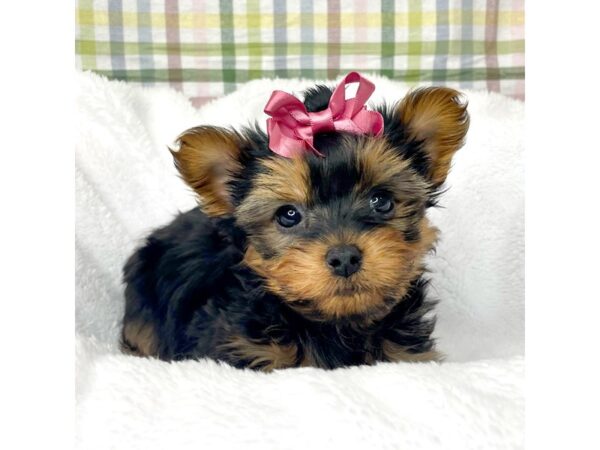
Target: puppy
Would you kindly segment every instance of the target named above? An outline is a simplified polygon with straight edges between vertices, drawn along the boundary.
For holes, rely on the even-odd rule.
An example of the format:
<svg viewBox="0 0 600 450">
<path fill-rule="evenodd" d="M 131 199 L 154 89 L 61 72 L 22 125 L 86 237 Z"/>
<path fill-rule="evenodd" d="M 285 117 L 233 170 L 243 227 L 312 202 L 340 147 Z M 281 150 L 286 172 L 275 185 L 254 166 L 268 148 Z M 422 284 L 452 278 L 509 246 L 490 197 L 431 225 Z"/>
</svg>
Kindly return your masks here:
<svg viewBox="0 0 600 450">
<path fill-rule="evenodd" d="M 283 93 L 275 92 L 266 111 L 270 116 L 267 134 L 256 125 L 237 131 L 204 125 L 182 132 L 172 153 L 181 178 L 196 192 L 201 205 L 152 233 L 124 266 L 126 308 L 122 332 L 122 351 L 167 360 L 210 358 L 239 367 L 266 371 L 301 366 L 312 366 L 326 369 L 387 361 L 423 361 L 439 359 L 431 336 L 435 321 L 428 313 L 435 303 L 427 299 L 424 258 L 434 247 L 438 231 L 427 220 L 426 209 L 435 205 L 455 153 L 463 144 L 470 118 L 458 92 L 442 86 L 411 90 L 399 103 L 369 111 L 362 105 L 373 89 L 372 84 L 354 72 L 336 89 L 320 85 L 305 91 L 303 102 Z M 359 81 L 357 98 L 346 100 L 343 85 Z"/>
</svg>

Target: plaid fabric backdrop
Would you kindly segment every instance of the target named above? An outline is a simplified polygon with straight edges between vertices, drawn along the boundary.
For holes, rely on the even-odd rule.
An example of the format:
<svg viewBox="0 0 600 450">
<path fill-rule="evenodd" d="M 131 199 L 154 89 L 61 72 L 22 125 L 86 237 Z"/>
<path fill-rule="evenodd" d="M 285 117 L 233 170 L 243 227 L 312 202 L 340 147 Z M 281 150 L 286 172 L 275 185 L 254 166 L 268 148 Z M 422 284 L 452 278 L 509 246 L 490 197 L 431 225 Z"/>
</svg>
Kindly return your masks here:
<svg viewBox="0 0 600 450">
<path fill-rule="evenodd" d="M 78 67 L 105 75 L 110 78 L 151 85 L 165 82 L 188 95 L 196 105 L 235 90 L 238 84 L 257 78 L 293 77 L 333 79 L 352 70 L 383 75 L 412 84 L 437 84 L 460 88 L 486 89 L 523 99 L 524 92 L 524 0 L 362 0 L 272 1 L 124 0 L 78 0 L 76 12 L 76 50 Z"/>
</svg>

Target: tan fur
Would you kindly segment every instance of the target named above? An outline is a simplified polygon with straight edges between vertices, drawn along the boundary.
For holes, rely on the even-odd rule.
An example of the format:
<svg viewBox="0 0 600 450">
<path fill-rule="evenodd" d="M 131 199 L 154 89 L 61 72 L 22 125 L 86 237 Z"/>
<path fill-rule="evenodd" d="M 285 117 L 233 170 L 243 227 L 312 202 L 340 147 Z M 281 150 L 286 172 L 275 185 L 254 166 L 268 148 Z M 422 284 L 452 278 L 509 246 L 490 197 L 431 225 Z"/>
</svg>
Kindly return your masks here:
<svg viewBox="0 0 600 450">
<path fill-rule="evenodd" d="M 260 216 L 263 212 L 268 216 L 263 219 L 270 221 L 274 212 L 273 208 L 286 204 L 307 205 L 310 201 L 309 186 L 310 188 L 308 164 L 303 159 L 297 158 L 291 159 L 279 157 L 265 159 L 262 164 L 267 170 L 256 177 L 252 190 L 238 208 L 237 215 L 241 224 Z"/>
<path fill-rule="evenodd" d="M 260 174 L 254 184 L 253 194 L 262 197 L 273 198 L 275 195 L 277 199 L 294 203 L 307 204 L 309 201 L 309 188 L 310 184 L 309 179 L 310 174 L 308 166 L 305 160 L 301 158 L 288 159 L 288 158 L 275 157 L 264 160 L 261 164 L 268 169 L 268 172 Z"/>
<path fill-rule="evenodd" d="M 296 366 L 297 360 L 297 347 L 294 345 L 281 345 L 274 342 L 267 344 L 263 344 L 255 343 L 242 336 L 233 336 L 227 343 L 220 346 L 222 350 L 226 351 L 229 356 L 241 360 L 250 361 L 247 367 L 254 368 L 260 367 L 264 371 L 271 371 L 277 369 L 292 367 Z"/>
<path fill-rule="evenodd" d="M 427 219 L 423 219 L 420 225 L 421 239 L 414 243 L 404 242 L 401 231 L 389 227 L 376 229 L 361 234 L 347 233 L 331 236 L 319 241 L 305 242 L 289 248 L 281 257 L 265 260 L 251 245 L 248 249 L 245 260 L 246 264 L 266 279 L 267 286 L 275 293 L 281 296 L 293 306 L 295 302 L 311 299 L 309 307 L 313 307 L 326 317 L 338 317 L 365 313 L 371 310 L 385 308 L 384 297 L 400 298 L 406 294 L 409 285 L 422 271 L 422 261 L 424 256 L 431 248 L 436 238 L 436 230 L 428 224 Z M 363 262 L 361 270 L 347 279 L 333 276 L 325 263 L 325 254 L 331 246 L 342 243 L 355 244 L 363 253 Z"/>
<path fill-rule="evenodd" d="M 123 328 L 122 335 L 121 349 L 123 353 L 131 354 L 137 356 L 156 356 L 158 344 L 153 325 L 140 319 L 138 319 L 125 323 Z"/>
<path fill-rule="evenodd" d="M 271 248 L 284 248 L 293 243 L 294 239 L 292 235 L 280 232 L 273 219 L 277 209 L 286 204 L 298 205 L 301 209 L 311 203 L 310 194 L 309 168 L 305 160 L 297 158 L 291 159 L 278 157 L 267 159 L 261 163 L 268 170 L 256 176 L 252 190 L 237 208 L 236 215 L 238 223 L 241 227 L 254 227 L 256 223 L 261 225 L 254 233 L 270 243 Z"/>
<path fill-rule="evenodd" d="M 421 353 L 411 353 L 407 351 L 407 349 L 389 340 L 384 340 L 382 346 L 383 353 L 386 360 L 393 362 L 403 361 L 408 362 L 412 362 L 441 361 L 443 358 L 442 354 L 434 350 Z"/>
<path fill-rule="evenodd" d="M 171 150 L 176 166 L 185 182 L 196 192 L 200 200 L 203 211 L 208 215 L 219 216 L 230 213 L 232 209 L 230 198 L 226 183 L 230 176 L 241 169 L 238 159 L 240 145 L 238 136 L 230 131 L 216 127 L 203 126 L 190 129 L 181 134 L 176 142 L 179 146 L 178 150 Z"/>
<path fill-rule="evenodd" d="M 307 347 L 304 347 L 303 357 L 299 364 L 300 367 L 318 367 L 318 366 L 309 346 L 305 346 Z"/>
<path fill-rule="evenodd" d="M 409 166 L 408 161 L 404 160 L 394 151 L 390 149 L 390 145 L 386 139 L 365 139 L 359 144 L 360 150 L 356 152 L 357 166 L 361 175 L 360 183 L 355 186 L 355 191 L 360 192 L 373 186 L 385 184 L 400 173 L 406 170 Z"/>
<path fill-rule="evenodd" d="M 460 92 L 444 87 L 428 87 L 417 89 L 407 94 L 396 109 L 396 118 L 407 126 L 411 137 L 415 139 L 424 140 L 425 148 L 431 159 L 433 168 L 430 175 L 434 184 L 441 184 L 445 179 L 450 169 L 451 160 L 454 154 L 462 145 L 469 126 L 469 119 L 466 103 L 461 103 Z"/>
</svg>

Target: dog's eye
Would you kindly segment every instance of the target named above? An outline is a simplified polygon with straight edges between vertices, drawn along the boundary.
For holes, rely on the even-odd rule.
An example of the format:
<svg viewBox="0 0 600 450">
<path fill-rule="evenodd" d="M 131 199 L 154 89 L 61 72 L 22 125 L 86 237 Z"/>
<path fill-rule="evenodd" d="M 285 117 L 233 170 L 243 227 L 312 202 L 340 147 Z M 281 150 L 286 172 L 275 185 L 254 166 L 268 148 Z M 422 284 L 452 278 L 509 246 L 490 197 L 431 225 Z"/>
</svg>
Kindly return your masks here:
<svg viewBox="0 0 600 450">
<path fill-rule="evenodd" d="M 279 208 L 276 212 L 275 217 L 278 223 L 282 226 L 287 228 L 292 227 L 298 224 L 303 219 L 300 213 L 293 205 L 286 205 Z"/>
<path fill-rule="evenodd" d="M 371 197 L 370 202 L 370 206 L 372 210 L 378 213 L 383 214 L 391 212 L 394 206 L 393 200 L 389 194 L 383 193 L 376 193 Z"/>
</svg>

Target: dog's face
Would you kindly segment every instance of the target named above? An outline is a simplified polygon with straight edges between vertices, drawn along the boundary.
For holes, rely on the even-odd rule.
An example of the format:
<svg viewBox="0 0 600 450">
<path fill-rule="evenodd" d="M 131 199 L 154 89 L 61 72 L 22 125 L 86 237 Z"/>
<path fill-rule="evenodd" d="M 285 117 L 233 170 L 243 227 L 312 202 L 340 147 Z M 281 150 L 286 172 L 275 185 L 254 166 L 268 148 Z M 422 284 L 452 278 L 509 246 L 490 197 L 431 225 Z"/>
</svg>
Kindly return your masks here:
<svg viewBox="0 0 600 450">
<path fill-rule="evenodd" d="M 211 127 L 201 127 L 189 130 L 179 137 L 179 150 L 173 153 L 176 164 L 184 179 L 198 194 L 205 213 L 215 216 L 232 216 L 249 237 L 245 263 L 264 278 L 269 289 L 281 297 L 293 308 L 312 318 L 325 320 L 346 317 L 380 317 L 403 298 L 413 281 L 423 272 L 422 261 L 436 239 L 436 230 L 430 226 L 425 214 L 447 174 L 453 153 L 460 147 L 468 127 L 467 108 L 458 101 L 458 93 L 448 88 L 429 88 L 411 93 L 394 108 L 381 110 L 385 123 L 384 135 L 379 137 L 360 136 L 343 133 L 331 133 L 315 136 L 315 146 L 325 157 L 313 155 L 288 159 L 269 151 L 264 134 L 256 130 L 239 133 Z M 305 100 L 308 108 L 319 111 L 328 98 L 322 87 Z"/>
</svg>

